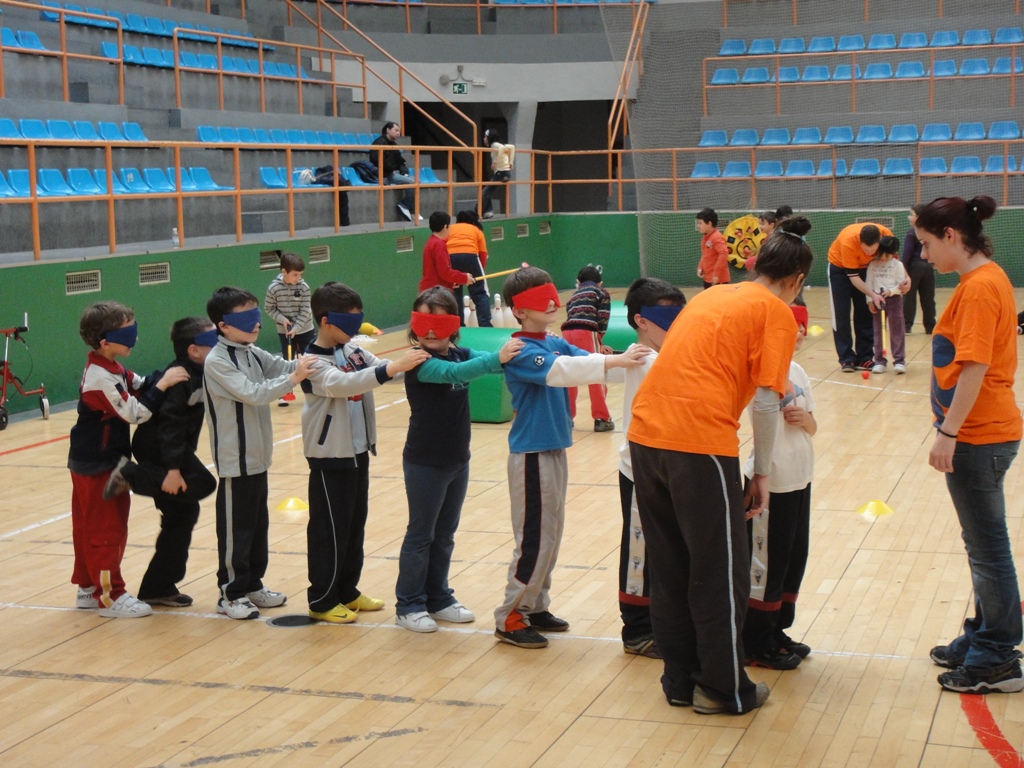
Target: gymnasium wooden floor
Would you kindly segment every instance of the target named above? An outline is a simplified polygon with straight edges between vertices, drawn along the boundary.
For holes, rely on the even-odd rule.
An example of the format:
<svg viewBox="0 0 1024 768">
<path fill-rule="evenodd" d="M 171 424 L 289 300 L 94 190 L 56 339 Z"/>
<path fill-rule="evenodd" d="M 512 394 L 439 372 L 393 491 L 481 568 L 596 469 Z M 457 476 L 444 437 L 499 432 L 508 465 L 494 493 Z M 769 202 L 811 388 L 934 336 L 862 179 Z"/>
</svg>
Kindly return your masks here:
<svg viewBox="0 0 1024 768">
<path fill-rule="evenodd" d="M 773 691 L 765 707 L 747 716 L 703 716 L 667 705 L 659 687 L 660 662 L 622 654 L 616 596 L 619 525 L 616 454 L 623 434 L 589 432 L 585 390 L 571 451 L 567 523 L 553 590 L 553 609 L 573 624 L 545 650 L 523 650 L 495 642 L 491 613 L 501 598 L 511 547 L 505 474 L 507 425 L 474 425 L 472 477 L 450 576 L 458 598 L 478 614 L 478 621 L 420 636 L 395 627 L 393 601 L 398 555 L 407 517 L 400 460 L 408 413 L 401 385 L 378 389 L 379 455 L 371 461 L 372 488 L 362 589 L 389 602 L 384 612 L 363 615 L 356 625 L 277 628 L 260 621 L 237 622 L 215 615 L 216 548 L 212 498 L 204 504 L 183 589 L 197 599 L 190 610 L 157 609 L 151 618 L 110 620 L 73 608 L 70 483 L 65 464 L 73 411 L 15 421 L 0 437 L 0 574 L 0 765 L 7 766 L 439 766 L 1018 766 L 1024 749 L 1024 696 L 963 697 L 939 690 L 928 648 L 956 635 L 972 598 L 967 563 L 944 481 L 926 462 L 932 434 L 928 407 L 929 339 L 918 325 L 908 341 L 908 375 L 862 377 L 838 371 L 830 333 L 809 339 L 798 356 L 814 382 L 818 424 L 811 558 L 792 635 L 811 644 L 815 652 L 794 672 L 751 671 Z M 276 450 L 271 476 L 271 555 L 267 584 L 290 595 L 288 606 L 264 612 L 264 618 L 305 612 L 305 515 L 273 511 L 289 497 L 304 498 L 307 475 L 300 442 L 300 407 L 274 409 Z M 138 588 L 159 523 L 149 498 L 134 497 L 124 571 L 131 590 Z M 1024 502 L 1021 458 L 1007 478 L 1009 528 L 1021 554 Z M 813 323 L 828 329 L 826 289 L 807 291 Z M 855 511 L 874 498 L 891 505 L 893 514 L 869 520 Z M 403 335 L 395 331 L 377 340 L 377 354 L 403 346 Z M 611 384 L 612 414 L 621 414 L 622 384 Z"/>
</svg>

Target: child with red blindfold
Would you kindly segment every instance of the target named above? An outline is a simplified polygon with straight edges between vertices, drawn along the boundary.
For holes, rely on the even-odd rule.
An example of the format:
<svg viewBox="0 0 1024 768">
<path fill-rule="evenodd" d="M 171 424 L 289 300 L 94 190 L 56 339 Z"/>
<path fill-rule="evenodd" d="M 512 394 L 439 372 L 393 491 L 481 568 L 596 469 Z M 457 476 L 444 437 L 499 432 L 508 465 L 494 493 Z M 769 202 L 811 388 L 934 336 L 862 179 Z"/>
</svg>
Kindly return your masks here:
<svg viewBox="0 0 1024 768">
<path fill-rule="evenodd" d="M 551 614 L 549 591 L 564 525 L 567 478 L 566 449 L 573 444 L 568 388 L 602 382 L 608 369 L 640 366 L 651 350 L 639 345 L 620 355 L 590 354 L 546 332 L 558 319 L 559 296 L 547 272 L 528 266 L 515 272 L 505 281 L 503 298 L 523 328 L 513 336 L 524 341 L 523 351 L 504 367 L 516 415 L 509 434 L 510 453 L 508 472 L 515 549 L 509 569 L 504 602 L 495 612 L 497 639 L 522 648 L 543 648 L 549 643 L 541 632 L 567 631 L 570 623 Z"/>
<path fill-rule="evenodd" d="M 780 402 L 779 423 L 769 478 L 771 507 L 746 522 L 751 551 L 750 592 L 747 615 L 743 628 L 744 659 L 748 665 L 780 670 L 794 669 L 810 652 L 810 646 L 790 639 L 785 630 L 794 624 L 795 605 L 807 562 L 809 542 L 811 485 L 813 477 L 813 447 L 811 439 L 818 428 L 813 413 L 815 405 L 809 378 L 799 363 L 791 360 L 785 394 Z M 790 305 L 798 326 L 797 350 L 805 337 L 808 324 L 808 312 L 805 306 Z M 754 456 L 752 452 L 746 463 L 744 473 L 749 478 L 754 474 Z"/>
<path fill-rule="evenodd" d="M 475 620 L 475 615 L 456 600 L 447 580 L 455 535 L 468 485 L 471 429 L 467 382 L 487 374 L 501 374 L 503 365 L 513 359 L 525 345 L 520 339 L 510 339 L 496 352 L 482 353 L 457 345 L 461 317 L 460 306 L 451 290 L 438 286 L 425 290 L 414 300 L 409 341 L 431 356 L 422 365 L 408 372 L 404 380 L 411 414 L 403 458 L 403 467 L 409 510 L 409 522 L 401 550 L 396 591 L 398 625 L 416 633 L 436 632 L 438 620 L 464 624 Z"/>
</svg>

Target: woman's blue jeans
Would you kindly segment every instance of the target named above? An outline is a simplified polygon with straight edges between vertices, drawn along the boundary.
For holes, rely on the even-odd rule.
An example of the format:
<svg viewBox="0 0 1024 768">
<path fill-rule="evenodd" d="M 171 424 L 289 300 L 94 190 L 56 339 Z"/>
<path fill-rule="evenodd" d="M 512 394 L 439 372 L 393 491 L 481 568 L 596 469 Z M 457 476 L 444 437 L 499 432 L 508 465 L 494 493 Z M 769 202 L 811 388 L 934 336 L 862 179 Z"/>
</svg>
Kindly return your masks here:
<svg viewBox="0 0 1024 768">
<path fill-rule="evenodd" d="M 971 572 L 975 603 L 975 616 L 965 621 L 962 635 L 949 643 L 948 650 L 951 659 L 972 668 L 991 668 L 1016 658 L 1015 647 L 1022 642 L 1022 608 L 1012 551 L 1006 524 L 1003 478 L 1018 452 L 1019 441 L 998 444 L 976 445 L 957 442 L 953 462 L 954 471 L 946 475 L 946 482 L 959 519 Z"/>
<path fill-rule="evenodd" d="M 454 540 L 467 490 L 469 475 L 469 463 L 438 467 L 423 466 L 405 461 L 403 465 L 409 512 L 409 521 L 399 560 L 399 573 L 396 586 L 397 612 L 399 616 L 422 611 L 437 612 L 452 605 L 456 602 L 448 582 L 449 567 L 454 546 Z"/>
</svg>

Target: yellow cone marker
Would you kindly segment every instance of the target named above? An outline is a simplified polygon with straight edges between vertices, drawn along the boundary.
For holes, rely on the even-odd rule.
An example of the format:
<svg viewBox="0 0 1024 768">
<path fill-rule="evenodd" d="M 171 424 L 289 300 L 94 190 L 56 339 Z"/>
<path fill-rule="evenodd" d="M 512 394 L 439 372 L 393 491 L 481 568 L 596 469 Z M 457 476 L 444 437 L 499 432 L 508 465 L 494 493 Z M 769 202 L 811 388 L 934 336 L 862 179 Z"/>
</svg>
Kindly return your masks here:
<svg viewBox="0 0 1024 768">
<path fill-rule="evenodd" d="M 308 511 L 309 505 L 304 501 L 296 497 L 289 497 L 282 502 L 275 508 L 279 512 L 283 512 L 289 520 L 296 520 L 300 517 L 302 513 Z"/>
<path fill-rule="evenodd" d="M 879 517 L 893 514 L 894 510 L 884 502 L 876 499 L 868 502 L 856 510 L 856 512 L 867 519 L 873 520 Z"/>
<path fill-rule="evenodd" d="M 807 330 L 807 334 L 812 337 L 816 337 L 824 333 L 823 327 L 816 325 L 811 325 Z"/>
</svg>

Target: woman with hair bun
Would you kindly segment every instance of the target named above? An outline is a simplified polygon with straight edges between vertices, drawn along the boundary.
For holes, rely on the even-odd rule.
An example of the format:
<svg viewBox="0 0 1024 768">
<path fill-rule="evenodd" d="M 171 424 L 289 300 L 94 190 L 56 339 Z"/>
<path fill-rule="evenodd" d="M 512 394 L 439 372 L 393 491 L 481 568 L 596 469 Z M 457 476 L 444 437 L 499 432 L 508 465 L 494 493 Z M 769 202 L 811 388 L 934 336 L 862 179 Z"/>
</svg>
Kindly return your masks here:
<svg viewBox="0 0 1024 768">
<path fill-rule="evenodd" d="M 981 225 L 994 214 L 997 205 L 991 197 L 979 196 L 966 201 L 958 197 L 938 198 L 918 213 L 915 228 L 924 256 L 942 275 L 957 271 L 961 280 L 934 329 L 931 398 L 937 432 L 929 454 L 929 465 L 943 473 L 961 526 L 975 597 L 975 615 L 965 620 L 962 634 L 951 642 L 931 649 L 930 659 L 949 670 L 937 676 L 943 689 L 967 693 L 1014 692 L 1024 690 L 1024 680 L 1016 647 L 1022 640 L 1021 601 L 1006 521 L 1003 479 L 1018 451 L 1022 433 L 1022 417 L 1012 389 L 1017 363 L 1016 314 L 1013 287 L 1002 269 L 992 261 L 993 248 Z"/>
</svg>

